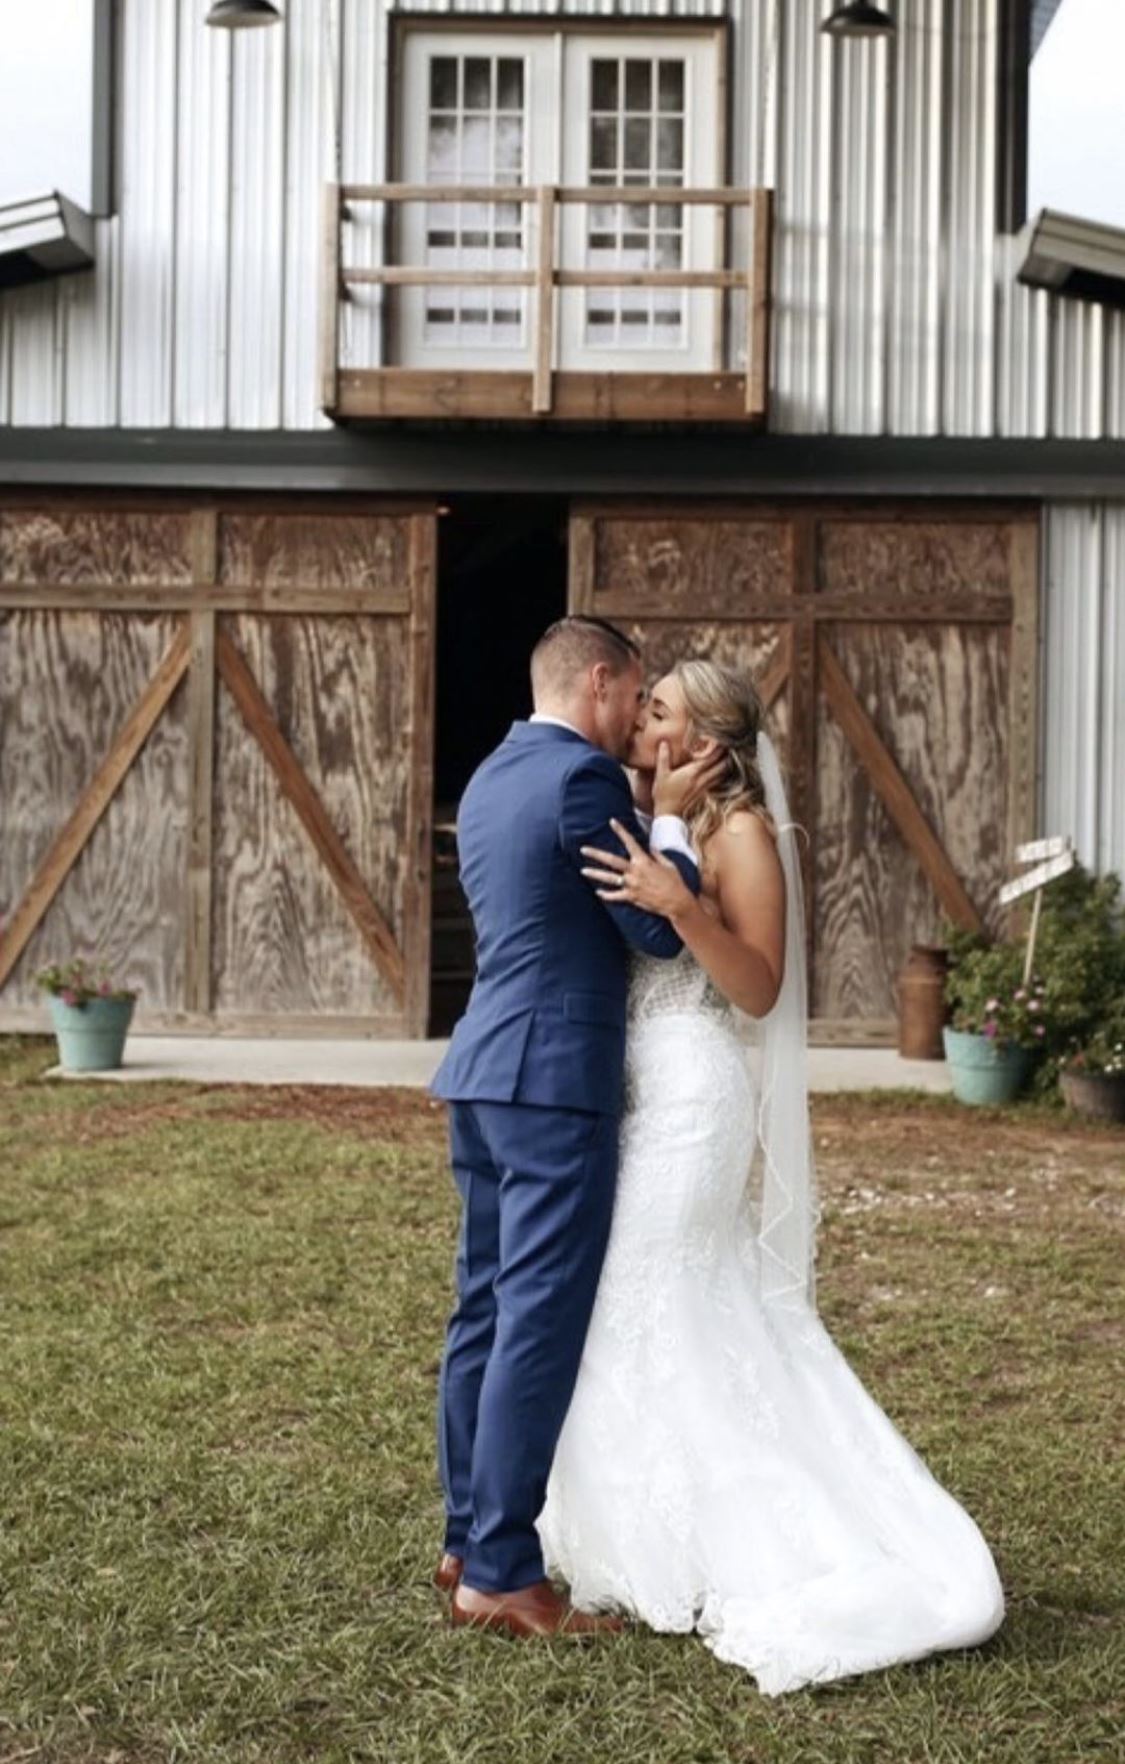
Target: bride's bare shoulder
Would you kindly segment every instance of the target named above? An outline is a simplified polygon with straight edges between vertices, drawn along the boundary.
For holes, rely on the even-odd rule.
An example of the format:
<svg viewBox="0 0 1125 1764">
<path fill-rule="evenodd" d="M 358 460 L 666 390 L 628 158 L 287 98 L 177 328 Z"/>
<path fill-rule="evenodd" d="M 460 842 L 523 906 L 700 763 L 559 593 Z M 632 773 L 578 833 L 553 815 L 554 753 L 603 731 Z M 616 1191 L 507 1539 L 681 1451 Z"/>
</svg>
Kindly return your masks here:
<svg viewBox="0 0 1125 1764">
<path fill-rule="evenodd" d="M 776 838 L 770 819 L 752 810 L 739 808 L 727 815 L 711 835 L 707 845 L 716 862 L 721 862 L 724 856 L 744 861 L 749 854 L 776 852 Z"/>
<path fill-rule="evenodd" d="M 745 894 L 759 902 L 781 896 L 784 887 L 782 866 L 771 821 L 750 809 L 736 809 L 726 816 L 707 841 L 704 857 L 706 872 L 716 893 L 728 901 Z"/>
</svg>

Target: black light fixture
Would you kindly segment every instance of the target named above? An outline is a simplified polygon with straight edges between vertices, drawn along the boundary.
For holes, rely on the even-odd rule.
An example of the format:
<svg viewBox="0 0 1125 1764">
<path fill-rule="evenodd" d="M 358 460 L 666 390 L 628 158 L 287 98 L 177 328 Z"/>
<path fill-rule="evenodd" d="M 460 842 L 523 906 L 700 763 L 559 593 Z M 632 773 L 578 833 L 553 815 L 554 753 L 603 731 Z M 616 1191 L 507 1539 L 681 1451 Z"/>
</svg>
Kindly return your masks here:
<svg viewBox="0 0 1125 1764">
<path fill-rule="evenodd" d="M 206 24 L 232 30 L 270 25 L 281 22 L 281 16 L 276 7 L 267 0 L 215 0 L 206 18 Z"/>
<path fill-rule="evenodd" d="M 837 6 L 820 27 L 823 32 L 834 37 L 855 37 L 868 38 L 892 34 L 895 28 L 893 19 L 886 11 L 866 0 L 848 0 Z"/>
</svg>

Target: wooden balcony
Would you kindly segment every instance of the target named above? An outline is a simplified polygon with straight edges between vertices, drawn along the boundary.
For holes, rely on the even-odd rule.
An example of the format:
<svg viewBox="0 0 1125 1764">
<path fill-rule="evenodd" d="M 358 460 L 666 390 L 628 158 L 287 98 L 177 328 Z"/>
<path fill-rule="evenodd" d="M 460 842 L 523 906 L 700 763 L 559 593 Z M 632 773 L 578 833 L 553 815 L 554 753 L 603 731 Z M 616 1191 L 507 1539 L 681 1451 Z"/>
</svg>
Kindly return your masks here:
<svg viewBox="0 0 1125 1764">
<path fill-rule="evenodd" d="M 620 187 L 356 185 L 329 184 L 324 190 L 320 336 L 321 405 L 335 421 L 467 419 L 537 422 L 656 422 L 761 425 L 766 419 L 768 391 L 771 190 Z M 385 301 L 378 347 L 384 365 L 364 366 L 341 359 L 342 312 L 362 284 L 390 290 L 444 286 L 452 288 L 517 288 L 529 290 L 527 366 L 520 368 L 402 365 L 392 361 Z M 712 290 L 717 307 L 711 365 L 683 371 L 675 348 L 667 349 L 668 369 L 653 370 L 651 359 L 639 370 L 587 371 L 560 365 L 560 289 L 624 289 Z M 393 217 L 408 203 L 518 204 L 534 210 L 532 268 L 465 268 L 391 262 L 363 268 L 343 261 L 344 225 L 365 204 L 382 204 L 384 216 Z M 566 205 L 658 204 L 685 207 L 707 206 L 715 211 L 715 268 L 589 270 L 560 261 L 558 218 Z M 731 264 L 732 218 L 739 209 L 748 213 L 746 262 Z"/>
</svg>

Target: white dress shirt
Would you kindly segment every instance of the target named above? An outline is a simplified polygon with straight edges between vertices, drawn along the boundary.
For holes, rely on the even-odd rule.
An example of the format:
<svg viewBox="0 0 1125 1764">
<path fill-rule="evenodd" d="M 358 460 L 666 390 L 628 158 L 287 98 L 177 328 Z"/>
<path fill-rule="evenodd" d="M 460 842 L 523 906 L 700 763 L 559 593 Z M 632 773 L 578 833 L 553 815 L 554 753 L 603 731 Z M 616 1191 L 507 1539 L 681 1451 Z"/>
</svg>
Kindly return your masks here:
<svg viewBox="0 0 1125 1764">
<path fill-rule="evenodd" d="M 679 817 L 667 814 L 651 816 L 642 810 L 634 808 L 636 819 L 648 837 L 651 850 L 663 853 L 676 850 L 698 867 L 698 859 L 692 847 L 686 823 Z M 534 723 L 550 723 L 570 730 L 588 740 L 581 730 L 565 719 L 544 713 L 533 712 L 528 720 Z"/>
</svg>

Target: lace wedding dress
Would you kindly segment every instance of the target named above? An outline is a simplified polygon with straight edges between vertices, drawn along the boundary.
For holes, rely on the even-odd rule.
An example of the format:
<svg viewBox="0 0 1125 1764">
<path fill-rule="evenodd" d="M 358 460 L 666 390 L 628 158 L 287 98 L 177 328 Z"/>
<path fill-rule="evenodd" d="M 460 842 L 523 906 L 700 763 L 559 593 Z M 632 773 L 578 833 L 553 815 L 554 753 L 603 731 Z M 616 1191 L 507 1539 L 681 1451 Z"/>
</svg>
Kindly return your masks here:
<svg viewBox="0 0 1125 1764">
<path fill-rule="evenodd" d="M 538 1526 L 548 1569 L 568 1581 L 574 1603 L 586 1609 L 621 1607 L 659 1631 L 698 1631 L 717 1658 L 746 1668 L 768 1695 L 983 1641 L 1001 1624 L 1005 1600 L 989 1548 L 971 1517 L 941 1485 L 860 1383 L 808 1301 L 780 1311 L 760 1301 L 760 1252 L 746 1184 L 756 1120 L 756 1081 L 740 1018 L 686 948 L 672 963 L 636 954 L 632 958 L 620 1166 L 611 1235 L 574 1396 L 561 1434 Z"/>
</svg>

